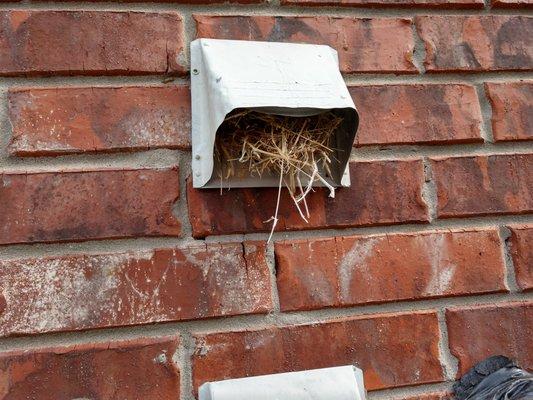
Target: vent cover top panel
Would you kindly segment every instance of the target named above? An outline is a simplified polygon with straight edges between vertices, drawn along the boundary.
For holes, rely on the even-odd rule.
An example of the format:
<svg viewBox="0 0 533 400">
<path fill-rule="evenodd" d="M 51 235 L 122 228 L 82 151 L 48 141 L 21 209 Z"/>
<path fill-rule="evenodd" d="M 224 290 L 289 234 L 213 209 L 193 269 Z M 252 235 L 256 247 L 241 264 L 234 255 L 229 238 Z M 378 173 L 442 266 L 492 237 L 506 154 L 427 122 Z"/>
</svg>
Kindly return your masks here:
<svg viewBox="0 0 533 400">
<path fill-rule="evenodd" d="M 337 52 L 329 46 L 305 44 L 205 39 L 197 39 L 191 43 L 191 85 L 192 107 L 193 187 L 220 187 L 220 182 L 213 156 L 217 130 L 230 112 L 239 109 L 250 109 L 264 113 L 291 116 L 309 116 L 331 111 L 342 117 L 342 121 L 333 138 L 335 153 L 331 168 L 330 184 L 337 186 L 349 186 L 347 165 L 358 124 L 357 111 L 339 70 Z M 230 178 L 224 186 L 243 187 L 278 186 L 278 178 L 271 176 L 244 176 Z"/>
</svg>

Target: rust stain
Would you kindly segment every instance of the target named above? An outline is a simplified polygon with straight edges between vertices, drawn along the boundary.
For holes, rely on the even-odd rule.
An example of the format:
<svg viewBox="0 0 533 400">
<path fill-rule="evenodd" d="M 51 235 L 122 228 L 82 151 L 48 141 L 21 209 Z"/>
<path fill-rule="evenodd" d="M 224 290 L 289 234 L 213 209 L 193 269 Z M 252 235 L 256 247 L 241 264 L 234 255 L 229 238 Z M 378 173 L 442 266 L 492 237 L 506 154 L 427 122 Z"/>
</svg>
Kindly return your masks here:
<svg viewBox="0 0 533 400">
<path fill-rule="evenodd" d="M 382 387 L 386 387 L 386 385 L 383 381 L 378 373 L 372 368 L 366 368 L 364 371 L 365 386 L 370 387 L 376 387 L 374 388 Z"/>
<path fill-rule="evenodd" d="M 10 15 L 10 21 L 13 31 L 17 31 L 19 29 L 20 25 L 24 23 L 30 16 L 30 12 L 20 10 L 22 11 L 12 11 Z"/>
</svg>

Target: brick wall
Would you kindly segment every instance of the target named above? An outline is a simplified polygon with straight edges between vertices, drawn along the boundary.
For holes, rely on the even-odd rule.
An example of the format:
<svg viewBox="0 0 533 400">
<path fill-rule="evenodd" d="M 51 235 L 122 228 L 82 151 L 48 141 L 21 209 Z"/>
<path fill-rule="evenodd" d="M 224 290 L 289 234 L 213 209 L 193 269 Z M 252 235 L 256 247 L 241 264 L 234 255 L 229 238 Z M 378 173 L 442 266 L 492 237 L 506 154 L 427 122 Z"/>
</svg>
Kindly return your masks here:
<svg viewBox="0 0 533 400">
<path fill-rule="evenodd" d="M 491 354 L 504 354 L 533 369 L 533 245 L 533 35 L 532 0 L 239 0 L 218 4 L 208 1 L 143 2 L 0 2 L 0 400 L 143 399 L 192 400 L 202 381 L 348 364 L 363 367 L 370 399 L 434 400 L 447 398 L 453 380 L 476 362 Z M 190 98 L 188 84 L 188 42 L 197 37 L 326 43 L 338 49 L 341 68 L 362 119 L 350 162 L 352 188 L 340 189 L 334 201 L 319 189 L 309 197 L 310 221 L 303 224 L 287 198 L 282 198 L 279 229 L 272 244 L 265 244 L 277 190 L 194 190 L 190 183 Z"/>
</svg>

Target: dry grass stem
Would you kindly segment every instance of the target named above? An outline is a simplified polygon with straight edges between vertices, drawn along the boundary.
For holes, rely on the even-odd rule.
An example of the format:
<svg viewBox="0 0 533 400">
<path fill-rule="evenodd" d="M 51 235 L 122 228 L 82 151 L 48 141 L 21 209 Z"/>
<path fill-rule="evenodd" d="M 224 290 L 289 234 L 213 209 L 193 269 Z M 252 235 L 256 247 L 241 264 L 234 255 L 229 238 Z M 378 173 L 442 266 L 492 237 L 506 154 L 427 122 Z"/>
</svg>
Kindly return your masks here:
<svg viewBox="0 0 533 400">
<path fill-rule="evenodd" d="M 249 110 L 242 110 L 230 113 L 217 132 L 215 147 L 215 155 L 219 168 L 219 176 L 222 181 L 238 175 L 244 166 L 250 175 L 261 177 L 266 174 L 279 176 L 278 195 L 275 213 L 267 222 L 273 221 L 269 242 L 277 225 L 281 188 L 286 187 L 302 219 L 307 222 L 310 217 L 306 197 L 311 191 L 314 183 L 319 181 L 330 190 L 330 196 L 334 198 L 334 189 L 324 177 L 331 176 L 331 164 L 334 152 L 332 146 L 334 134 L 343 120 L 332 112 L 306 117 L 290 117 L 267 114 Z M 305 188 L 301 181 L 306 181 Z"/>
</svg>

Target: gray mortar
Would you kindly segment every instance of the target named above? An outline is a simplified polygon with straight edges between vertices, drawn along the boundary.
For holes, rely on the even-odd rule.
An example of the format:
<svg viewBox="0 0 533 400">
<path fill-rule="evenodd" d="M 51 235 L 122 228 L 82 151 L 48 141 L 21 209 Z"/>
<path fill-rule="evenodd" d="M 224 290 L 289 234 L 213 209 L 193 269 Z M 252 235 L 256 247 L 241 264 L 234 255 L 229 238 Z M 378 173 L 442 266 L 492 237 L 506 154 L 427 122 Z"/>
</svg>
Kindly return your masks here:
<svg viewBox="0 0 533 400">
<path fill-rule="evenodd" d="M 443 368 L 444 374 L 448 381 L 453 381 L 456 377 L 458 369 L 459 362 L 457 358 L 451 353 L 450 349 L 446 319 L 445 310 L 439 309 L 437 313 L 438 319 L 440 336 L 439 345 L 439 353 L 441 364 Z"/>
<path fill-rule="evenodd" d="M 280 312 L 280 304 L 279 295 L 277 287 L 277 274 L 275 258 L 274 245 L 274 241 L 267 244 L 266 258 L 270 273 L 271 285 L 271 294 L 273 306 L 273 313 L 277 313 Z"/>
<path fill-rule="evenodd" d="M 385 390 L 380 390 L 368 393 L 367 400 L 402 400 L 408 397 L 411 397 L 423 395 L 430 393 L 451 392 L 451 383 L 445 382 L 446 383 L 432 384 L 428 384 L 420 386 L 412 387 L 391 389 Z"/>
<path fill-rule="evenodd" d="M 528 225 L 533 224 L 533 215 L 490 216 L 484 217 L 456 218 L 437 220 L 430 224 L 402 224 L 386 226 L 376 226 L 335 229 L 318 229 L 306 231 L 290 231 L 274 232 L 273 241 L 356 235 L 366 235 L 405 234 L 456 230 L 457 231 L 488 229 L 496 229 L 500 226 L 519 224 Z M 204 243 L 203 239 L 194 239 L 185 235 L 181 238 L 132 238 L 105 240 L 93 240 L 89 241 L 45 244 L 41 243 L 3 246 L 0 259 L 11 259 L 53 256 L 57 256 L 69 254 L 92 254 L 111 253 L 169 247 L 180 247 L 196 243 Z M 208 243 L 229 242 L 241 242 L 245 240 L 267 240 L 269 232 L 256 233 L 208 236 L 204 241 Z M 184 220 L 184 226 L 189 223 Z M 188 220 L 188 215 L 183 216 Z"/>
<path fill-rule="evenodd" d="M 188 242 L 192 242 L 196 241 L 192 237 L 192 228 L 188 217 L 187 194 L 187 181 L 189 173 L 187 172 L 191 170 L 191 156 L 190 152 L 181 152 L 180 157 L 179 169 L 180 175 L 180 197 L 174 207 L 174 216 L 181 221 L 182 226 L 181 229 L 182 233 L 181 236 Z"/>
<path fill-rule="evenodd" d="M 499 235 L 502 242 L 502 256 L 504 261 L 505 269 L 505 279 L 506 285 L 510 292 L 518 292 L 521 290 L 518 286 L 515 272 L 515 268 L 511 253 L 510 245 L 509 240 L 511 236 L 511 231 L 505 226 L 501 226 L 499 230 Z"/>
<path fill-rule="evenodd" d="M 386 314 L 411 313 L 415 311 L 437 311 L 452 307 L 470 307 L 480 305 L 495 306 L 515 301 L 533 301 L 533 292 L 510 293 L 512 294 L 499 293 L 474 295 L 470 296 L 400 301 L 381 304 L 362 305 L 340 308 L 325 308 L 317 310 L 288 312 L 284 313 L 272 313 L 261 315 L 245 315 L 229 316 L 222 319 L 217 318 L 178 322 L 171 322 L 137 326 L 95 329 L 76 332 L 56 333 L 46 333 L 32 336 L 0 338 L 0 351 L 34 349 L 42 347 L 70 345 L 142 337 L 153 337 L 173 335 L 186 333 L 195 334 L 203 334 L 249 330 L 259 330 L 274 326 L 281 327 L 289 325 L 307 325 L 333 321 L 340 318 L 346 318 Z"/>
<path fill-rule="evenodd" d="M 11 138 L 11 130 L 12 132 L 11 124 L 8 117 L 8 110 L 7 89 L 0 86 L 0 173 L 2 165 L 6 163 L 7 155 L 7 147 Z"/>
<path fill-rule="evenodd" d="M 426 58 L 426 48 L 424 42 L 418 33 L 417 28 L 413 19 L 411 26 L 414 40 L 413 59 L 413 63 L 421 74 L 424 74 L 426 71 L 424 63 Z"/>
<path fill-rule="evenodd" d="M 417 15 L 437 15 L 441 16 L 464 15 L 521 15 L 528 16 L 533 15 L 533 11 L 525 6 L 511 9 L 443 9 L 427 7 L 420 5 L 415 8 L 409 7 L 392 7 L 376 8 L 325 6 L 280 6 L 278 1 L 272 1 L 253 5 L 239 4 L 227 4 L 201 5 L 169 3 L 142 2 L 128 3 L 79 1 L 75 3 L 71 2 L 43 2 L 22 1 L 10 3 L 6 2 L 0 4 L 0 10 L 59 10 L 118 11 L 151 12 L 177 12 L 185 16 L 193 14 L 228 15 L 250 15 L 309 16 L 320 15 L 350 17 L 409 17 Z"/>
<path fill-rule="evenodd" d="M 180 346 L 178 350 L 179 354 L 179 360 L 178 364 L 180 372 L 181 385 L 180 383 L 181 400 L 194 400 L 193 392 L 192 375 L 192 367 L 190 361 L 195 350 L 196 344 L 195 340 L 189 332 L 185 332 L 181 334 Z"/>
<path fill-rule="evenodd" d="M 492 129 L 492 108 L 487 96 L 483 83 L 477 83 L 475 86 L 479 101 L 482 120 L 481 128 L 481 132 L 482 136 L 486 142 L 493 143 L 494 139 Z"/>
<path fill-rule="evenodd" d="M 433 178 L 430 161 L 425 157 L 423 161 L 424 175 L 424 183 L 422 189 L 422 197 L 426 204 L 428 209 L 429 221 L 431 223 L 435 221 L 437 217 L 438 197 L 437 199 L 436 185 Z"/>
<path fill-rule="evenodd" d="M 438 158 L 473 156 L 505 154 L 528 154 L 533 152 L 533 142 L 505 142 L 492 144 L 490 143 L 478 144 L 427 145 L 413 146 L 415 145 L 383 146 L 367 146 L 358 148 L 352 151 L 350 161 L 365 161 L 415 159 L 422 159 L 423 157 Z"/>
</svg>

